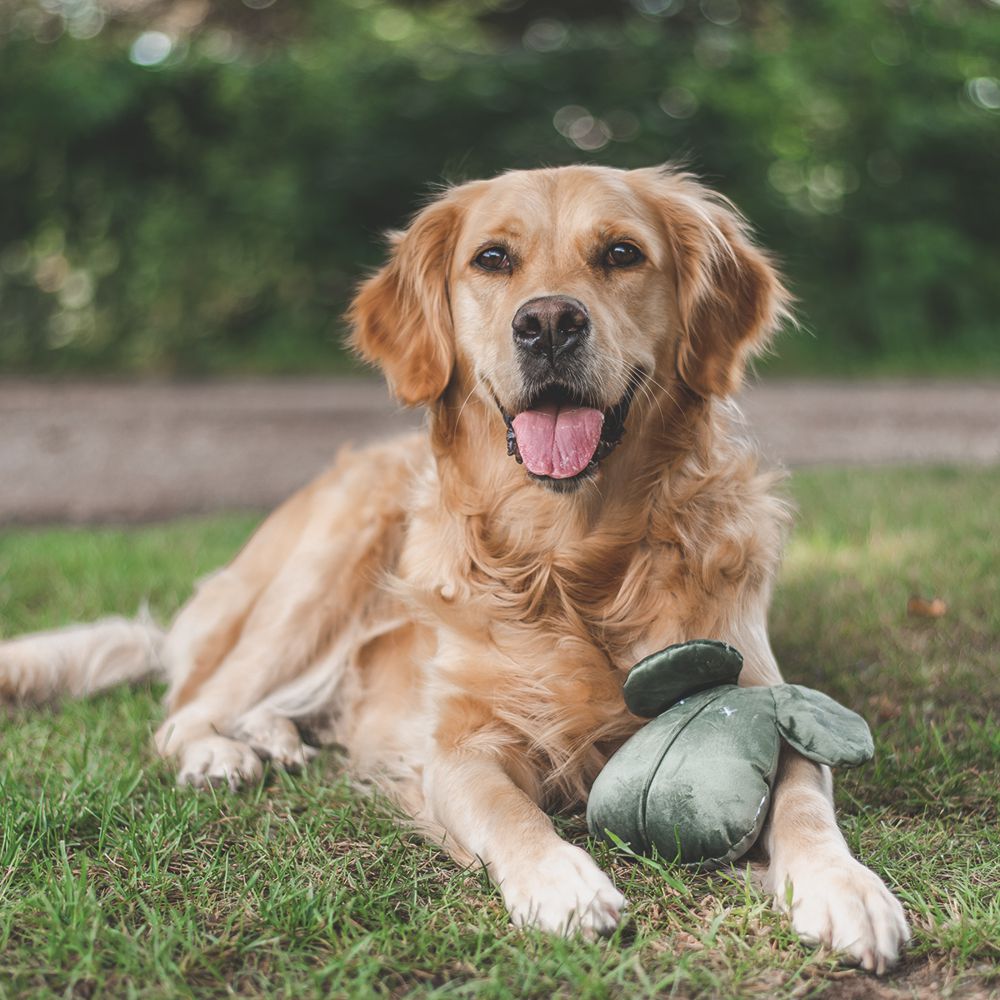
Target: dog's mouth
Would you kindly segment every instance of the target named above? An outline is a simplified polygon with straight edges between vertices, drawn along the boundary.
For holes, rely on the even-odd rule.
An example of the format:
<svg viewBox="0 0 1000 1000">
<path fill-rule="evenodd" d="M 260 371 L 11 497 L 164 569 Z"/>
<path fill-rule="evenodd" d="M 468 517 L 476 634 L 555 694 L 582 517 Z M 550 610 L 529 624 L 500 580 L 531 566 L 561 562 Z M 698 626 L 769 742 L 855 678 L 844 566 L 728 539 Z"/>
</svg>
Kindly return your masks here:
<svg viewBox="0 0 1000 1000">
<path fill-rule="evenodd" d="M 554 382 L 535 394 L 527 406 L 512 415 L 496 401 L 507 427 L 507 452 L 519 463 L 524 464 L 530 476 L 560 491 L 565 491 L 595 474 L 601 461 L 619 444 L 625 432 L 625 422 L 634 396 L 642 377 L 640 369 L 633 369 L 624 396 L 609 408 L 602 410 L 567 386 Z"/>
</svg>

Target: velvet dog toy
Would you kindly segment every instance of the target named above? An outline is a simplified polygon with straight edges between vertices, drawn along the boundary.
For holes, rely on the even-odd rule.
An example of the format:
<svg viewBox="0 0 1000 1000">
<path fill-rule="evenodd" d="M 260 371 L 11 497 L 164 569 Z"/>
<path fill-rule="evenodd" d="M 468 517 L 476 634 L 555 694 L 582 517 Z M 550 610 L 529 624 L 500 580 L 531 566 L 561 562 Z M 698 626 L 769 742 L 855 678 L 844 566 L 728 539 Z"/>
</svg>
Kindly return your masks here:
<svg viewBox="0 0 1000 1000">
<path fill-rule="evenodd" d="M 818 691 L 792 684 L 743 688 L 736 685 L 743 662 L 742 654 L 728 644 L 712 640 L 697 640 L 667 647 L 645 658 L 631 669 L 622 687 L 626 704 L 633 714 L 654 719 L 628 739 L 607 763 L 592 786 L 587 809 L 588 826 L 593 836 L 618 838 L 637 854 L 649 854 L 654 847 L 661 857 L 695 868 L 713 869 L 738 858 L 752 848 L 766 820 L 782 740 L 809 759 L 830 766 L 853 767 L 872 759 L 874 749 L 870 730 L 862 718 Z"/>
</svg>

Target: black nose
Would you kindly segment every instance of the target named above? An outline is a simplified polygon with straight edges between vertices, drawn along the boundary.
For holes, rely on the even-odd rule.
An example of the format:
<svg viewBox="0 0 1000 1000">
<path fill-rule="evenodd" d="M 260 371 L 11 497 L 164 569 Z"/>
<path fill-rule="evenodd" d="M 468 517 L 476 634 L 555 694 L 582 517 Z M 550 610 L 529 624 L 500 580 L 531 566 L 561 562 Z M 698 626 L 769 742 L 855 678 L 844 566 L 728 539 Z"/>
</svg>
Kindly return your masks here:
<svg viewBox="0 0 1000 1000">
<path fill-rule="evenodd" d="M 573 298 L 562 296 L 546 296 L 530 300 L 519 308 L 512 321 L 513 337 L 518 347 L 531 354 L 548 357 L 551 362 L 572 351 L 587 336 L 590 326 L 589 316 L 583 304 Z"/>
</svg>

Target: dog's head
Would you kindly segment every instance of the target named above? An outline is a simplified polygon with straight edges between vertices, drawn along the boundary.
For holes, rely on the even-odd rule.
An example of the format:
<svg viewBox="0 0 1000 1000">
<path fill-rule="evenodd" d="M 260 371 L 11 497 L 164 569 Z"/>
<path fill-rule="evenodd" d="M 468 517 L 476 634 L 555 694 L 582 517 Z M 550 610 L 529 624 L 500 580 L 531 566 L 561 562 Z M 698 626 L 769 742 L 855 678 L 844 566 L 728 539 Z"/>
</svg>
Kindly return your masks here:
<svg viewBox="0 0 1000 1000">
<path fill-rule="evenodd" d="M 738 386 L 747 358 L 761 349 L 787 308 L 788 297 L 766 255 L 752 244 L 736 210 L 685 174 L 668 169 L 622 170 L 577 166 L 513 173 L 452 188 L 418 214 L 407 231 L 394 235 L 390 261 L 362 286 L 351 308 L 352 343 L 364 358 L 381 365 L 398 399 L 411 406 L 439 402 L 451 386 L 496 410 L 507 427 L 497 438 L 536 480 L 564 493 L 595 475 L 641 407 L 657 405 L 676 388 L 696 398 L 728 395 Z"/>
</svg>

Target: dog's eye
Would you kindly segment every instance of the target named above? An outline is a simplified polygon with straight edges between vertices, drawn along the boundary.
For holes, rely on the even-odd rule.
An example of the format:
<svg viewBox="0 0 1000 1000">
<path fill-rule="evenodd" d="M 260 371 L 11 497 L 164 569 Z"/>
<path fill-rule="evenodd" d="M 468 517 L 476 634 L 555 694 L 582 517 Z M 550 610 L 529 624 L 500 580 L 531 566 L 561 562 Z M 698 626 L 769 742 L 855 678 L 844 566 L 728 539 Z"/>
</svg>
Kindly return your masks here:
<svg viewBox="0 0 1000 1000">
<path fill-rule="evenodd" d="M 475 257 L 474 264 L 484 270 L 491 271 L 508 271 L 512 268 L 508 254 L 502 247 L 494 246 L 484 250 Z"/>
<path fill-rule="evenodd" d="M 628 267 L 640 263 L 644 258 L 638 247 L 629 242 L 620 242 L 611 246 L 606 253 L 606 262 L 613 267 Z"/>
</svg>

